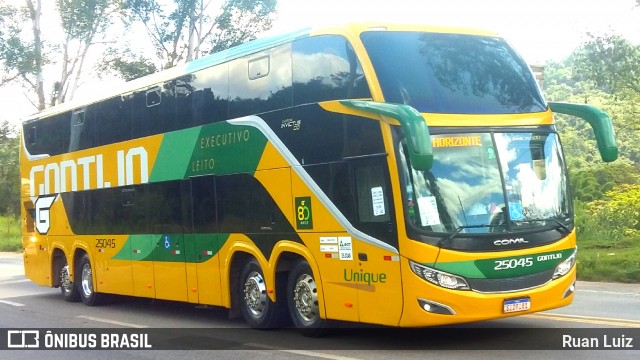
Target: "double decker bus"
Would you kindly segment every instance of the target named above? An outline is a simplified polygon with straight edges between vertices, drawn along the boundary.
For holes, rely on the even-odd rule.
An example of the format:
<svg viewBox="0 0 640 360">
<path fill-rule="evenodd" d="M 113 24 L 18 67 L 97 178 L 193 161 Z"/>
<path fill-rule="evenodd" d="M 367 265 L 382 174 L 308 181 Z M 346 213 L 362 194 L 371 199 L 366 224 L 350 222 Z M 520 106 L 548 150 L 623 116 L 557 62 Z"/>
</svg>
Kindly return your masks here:
<svg viewBox="0 0 640 360">
<path fill-rule="evenodd" d="M 576 275 L 576 237 L 566 164 L 553 120 L 554 112 L 577 115 L 592 125 L 603 161 L 614 161 L 618 155 L 611 121 L 605 113 L 590 105 L 546 103 L 528 66 L 502 38 L 492 33 L 468 29 L 384 24 L 354 24 L 342 27 L 311 29 L 273 38 L 258 40 L 132 82 L 90 101 L 65 103 L 37 114 L 23 122 L 21 150 L 21 200 L 25 276 L 41 285 L 60 288 L 64 299 L 96 306 L 109 293 L 227 307 L 255 328 L 275 327 L 288 318 L 305 333 L 316 334 L 332 320 L 410 327 L 468 322 L 530 313 L 568 305 L 573 299 Z"/>
</svg>

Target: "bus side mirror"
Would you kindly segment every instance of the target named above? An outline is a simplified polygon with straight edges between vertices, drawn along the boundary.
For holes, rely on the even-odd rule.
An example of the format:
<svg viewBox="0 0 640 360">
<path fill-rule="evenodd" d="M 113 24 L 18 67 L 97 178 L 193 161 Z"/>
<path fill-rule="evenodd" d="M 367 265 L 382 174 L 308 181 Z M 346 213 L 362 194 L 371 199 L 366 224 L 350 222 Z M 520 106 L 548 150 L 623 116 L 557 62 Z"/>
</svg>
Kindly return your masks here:
<svg viewBox="0 0 640 360">
<path fill-rule="evenodd" d="M 426 121 L 418 111 L 412 107 L 404 104 L 384 103 L 380 103 L 371 101 L 351 100 L 341 100 L 340 103 L 346 106 L 366 112 L 387 116 L 396 119 L 400 124 L 403 130 L 405 136 L 411 163 L 413 168 L 420 171 L 427 171 L 431 168 L 433 160 L 432 145 L 429 130 Z"/>
<path fill-rule="evenodd" d="M 611 119 L 606 112 L 596 107 L 591 105 L 567 103 L 553 102 L 549 102 L 548 105 L 553 112 L 576 116 L 585 120 L 590 124 L 594 132 L 598 147 L 601 157 L 604 162 L 611 162 L 617 159 L 618 155 L 618 149 L 616 143 L 615 133 L 613 128 Z"/>
</svg>

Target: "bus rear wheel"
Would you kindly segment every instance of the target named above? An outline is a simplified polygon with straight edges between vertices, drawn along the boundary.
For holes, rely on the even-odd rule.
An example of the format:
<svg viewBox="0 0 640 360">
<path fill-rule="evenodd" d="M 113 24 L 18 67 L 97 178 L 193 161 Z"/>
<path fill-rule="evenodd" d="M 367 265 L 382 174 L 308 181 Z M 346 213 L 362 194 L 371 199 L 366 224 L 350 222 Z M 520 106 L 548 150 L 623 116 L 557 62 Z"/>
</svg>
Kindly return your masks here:
<svg viewBox="0 0 640 360">
<path fill-rule="evenodd" d="M 80 298 L 79 292 L 74 282 L 71 277 L 69 267 L 65 259 L 65 262 L 60 272 L 60 285 L 61 293 L 64 299 L 69 302 L 77 302 Z"/>
<path fill-rule="evenodd" d="M 294 267 L 289 274 L 287 285 L 287 293 L 289 312 L 294 325 L 298 328 L 303 335 L 311 337 L 323 336 L 328 322 L 320 317 L 318 294 L 317 285 L 313 276 L 313 273 L 309 265 L 306 261 L 300 261 Z"/>
<path fill-rule="evenodd" d="M 245 265 L 241 274 L 240 292 L 238 298 L 240 301 L 242 314 L 245 321 L 252 327 L 260 329 L 265 329 L 277 327 L 282 319 L 284 306 L 282 301 L 273 302 L 269 297 L 263 273 L 259 264 L 256 259 L 251 259 Z"/>
<path fill-rule="evenodd" d="M 79 275 L 80 281 L 75 281 L 80 298 L 85 305 L 91 306 L 98 305 L 101 299 L 101 295 L 95 291 L 93 284 L 93 273 L 90 260 L 88 255 L 84 254 L 81 258 L 76 267 L 77 271 L 76 276 Z"/>
</svg>

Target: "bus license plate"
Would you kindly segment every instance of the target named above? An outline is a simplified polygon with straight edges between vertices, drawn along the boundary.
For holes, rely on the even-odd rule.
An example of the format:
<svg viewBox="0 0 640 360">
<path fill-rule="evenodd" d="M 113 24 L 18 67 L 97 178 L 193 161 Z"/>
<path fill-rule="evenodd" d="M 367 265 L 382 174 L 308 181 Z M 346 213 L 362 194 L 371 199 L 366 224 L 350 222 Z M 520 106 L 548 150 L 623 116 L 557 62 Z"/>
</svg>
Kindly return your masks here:
<svg viewBox="0 0 640 360">
<path fill-rule="evenodd" d="M 516 312 L 529 310 L 531 306 L 530 298 L 520 298 L 522 299 L 517 299 L 505 300 L 503 304 L 503 312 L 506 313 Z"/>
</svg>

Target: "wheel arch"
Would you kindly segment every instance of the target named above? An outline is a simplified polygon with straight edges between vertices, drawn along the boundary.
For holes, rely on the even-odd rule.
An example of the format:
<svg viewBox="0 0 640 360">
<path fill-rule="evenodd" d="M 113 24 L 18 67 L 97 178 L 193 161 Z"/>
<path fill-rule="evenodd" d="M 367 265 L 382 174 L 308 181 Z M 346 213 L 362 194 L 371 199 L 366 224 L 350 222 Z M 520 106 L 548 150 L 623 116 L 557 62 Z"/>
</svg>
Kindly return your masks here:
<svg viewBox="0 0 640 360">
<path fill-rule="evenodd" d="M 61 271 L 65 264 L 68 264 L 68 259 L 66 254 L 63 248 L 58 246 L 54 246 L 51 255 L 51 283 L 52 287 L 57 288 L 61 285 Z"/>
</svg>

